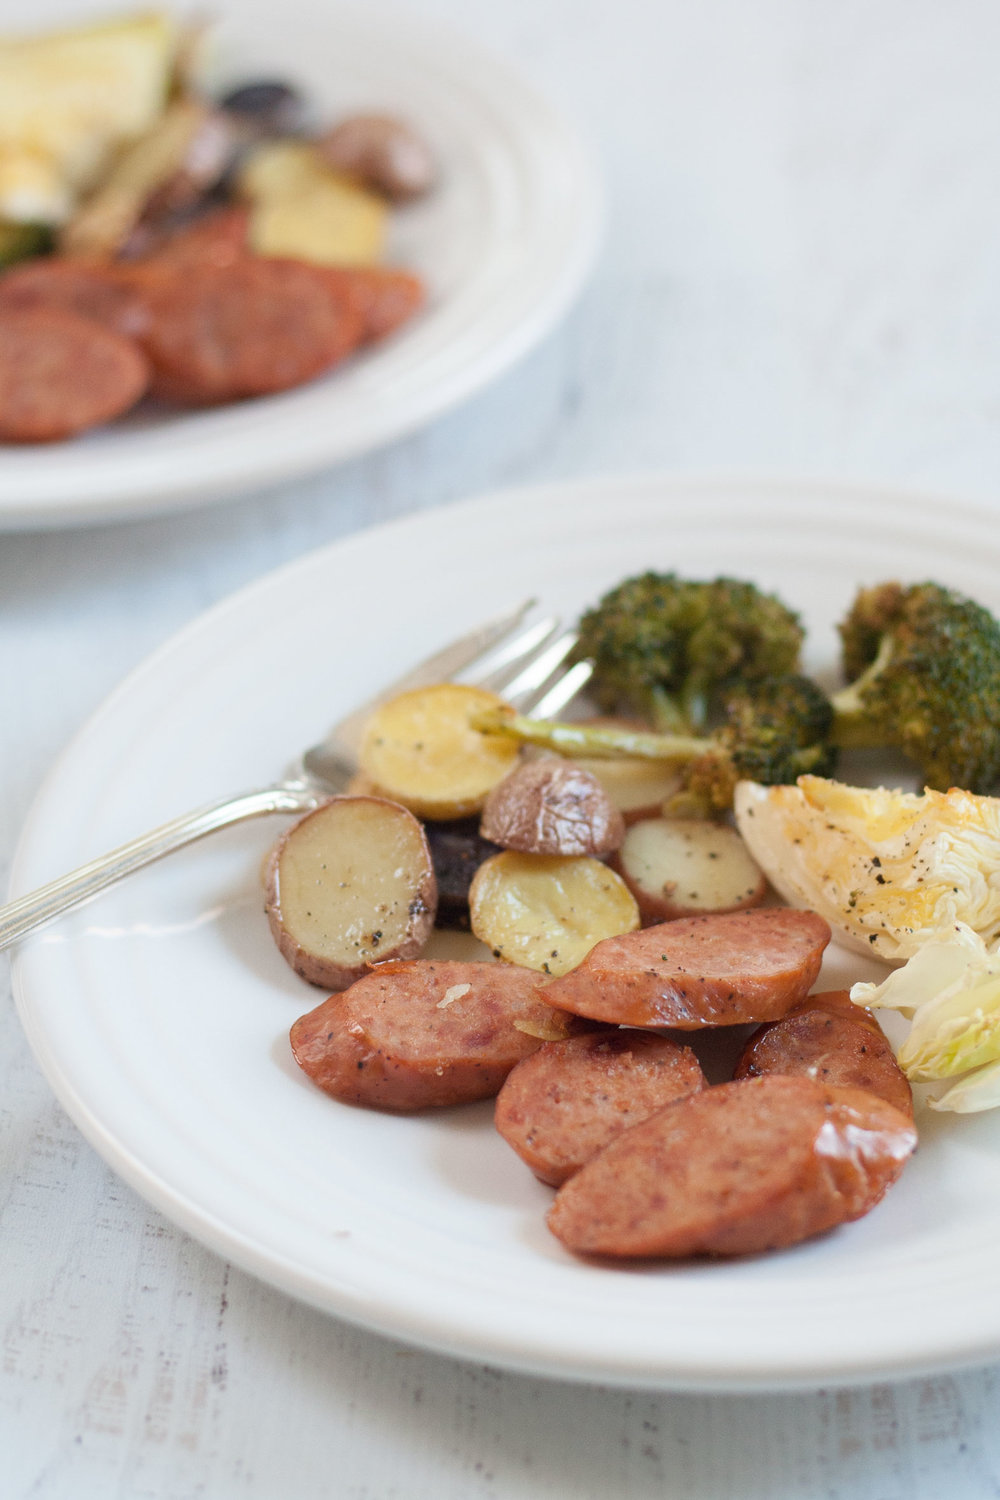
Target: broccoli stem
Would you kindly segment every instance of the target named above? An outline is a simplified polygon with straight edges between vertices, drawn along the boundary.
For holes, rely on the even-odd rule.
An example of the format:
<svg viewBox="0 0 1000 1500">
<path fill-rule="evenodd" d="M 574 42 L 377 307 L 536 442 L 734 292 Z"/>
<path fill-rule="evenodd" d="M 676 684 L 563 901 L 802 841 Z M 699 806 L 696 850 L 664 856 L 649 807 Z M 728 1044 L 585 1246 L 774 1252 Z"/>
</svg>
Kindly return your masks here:
<svg viewBox="0 0 1000 1500">
<path fill-rule="evenodd" d="M 841 748 L 867 749 L 883 747 L 885 743 L 884 731 L 872 719 L 865 708 L 864 695 L 868 688 L 888 666 L 894 654 L 894 642 L 891 634 L 884 634 L 875 657 L 858 679 L 834 695 L 831 700 L 834 711 L 834 719 L 830 738 L 833 744 Z"/>
<path fill-rule="evenodd" d="M 683 697 L 679 703 L 675 696 L 659 686 L 649 689 L 649 717 L 657 731 L 666 734 L 689 734 L 695 720 L 689 707 Z"/>
<path fill-rule="evenodd" d="M 470 720 L 472 727 L 484 733 L 507 735 L 522 742 L 554 750 L 567 757 L 605 759 L 635 758 L 658 761 L 688 761 L 717 748 L 714 741 L 686 735 L 665 734 L 547 720 L 538 720 L 501 710 L 492 710 L 473 715 Z"/>
</svg>

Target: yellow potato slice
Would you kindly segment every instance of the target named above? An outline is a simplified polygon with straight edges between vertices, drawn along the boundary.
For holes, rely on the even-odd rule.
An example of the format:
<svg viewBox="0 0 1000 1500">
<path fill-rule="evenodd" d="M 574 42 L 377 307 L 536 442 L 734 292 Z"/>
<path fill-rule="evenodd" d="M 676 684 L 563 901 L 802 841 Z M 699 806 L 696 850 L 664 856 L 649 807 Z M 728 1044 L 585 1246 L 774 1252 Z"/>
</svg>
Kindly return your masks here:
<svg viewBox="0 0 1000 1500">
<path fill-rule="evenodd" d="M 388 217 L 387 200 L 326 167 L 310 145 L 297 142 L 270 142 L 256 149 L 239 176 L 238 191 L 252 203 L 249 236 L 250 247 L 260 255 L 293 258 L 321 265 L 367 265 L 376 263 L 383 253 Z"/>
<path fill-rule="evenodd" d="M 265 869 L 266 909 L 272 933 L 282 956 L 303 979 L 332 990 L 343 989 L 367 972 L 371 964 L 391 959 L 412 959 L 421 952 L 433 928 L 437 899 L 436 879 L 426 838 L 418 821 L 403 807 L 376 797 L 335 797 L 292 825 L 272 851 Z"/>
<path fill-rule="evenodd" d="M 508 737 L 484 734 L 470 726 L 473 715 L 504 706 L 500 698 L 482 689 L 458 684 L 441 684 L 401 694 L 377 710 L 368 722 L 359 758 L 361 772 L 380 793 L 403 804 L 419 817 L 442 820 L 468 816 L 480 810 L 490 790 L 511 771 L 518 759 L 518 743 Z"/>
<path fill-rule="evenodd" d="M 598 941 L 639 928 L 641 915 L 633 896 L 619 876 L 598 860 L 586 856 L 566 857 L 530 855 L 506 851 L 487 860 L 476 873 L 469 896 L 472 932 L 500 959 L 559 976 L 574 968 Z"/>
<path fill-rule="evenodd" d="M 264 142 L 249 153 L 239 172 L 236 185 L 240 195 L 253 202 L 298 196 L 316 182 L 318 174 L 327 172 L 312 146 L 301 141 L 280 140 Z"/>
</svg>

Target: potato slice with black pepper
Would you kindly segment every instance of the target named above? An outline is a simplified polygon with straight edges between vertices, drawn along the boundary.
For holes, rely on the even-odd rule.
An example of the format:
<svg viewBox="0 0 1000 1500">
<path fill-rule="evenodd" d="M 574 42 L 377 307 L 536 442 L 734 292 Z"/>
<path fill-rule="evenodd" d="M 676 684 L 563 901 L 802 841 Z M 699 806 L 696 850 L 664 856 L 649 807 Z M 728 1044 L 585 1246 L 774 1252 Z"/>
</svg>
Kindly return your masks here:
<svg viewBox="0 0 1000 1500">
<path fill-rule="evenodd" d="M 738 833 L 728 825 L 697 819 L 671 819 L 659 817 L 642 820 L 630 826 L 613 862 L 635 898 L 646 924 L 712 912 L 731 912 L 761 904 L 767 892 L 767 881 Z"/>
<path fill-rule="evenodd" d="M 458 819 L 480 811 L 490 790 L 510 772 L 519 758 L 519 745 L 509 737 L 484 733 L 472 727 L 472 716 L 504 707 L 502 699 L 485 690 L 462 684 L 440 684 L 403 693 L 377 709 L 367 724 L 359 759 L 361 771 L 382 794 L 403 804 L 419 817 L 440 820 Z"/>
<path fill-rule="evenodd" d="M 333 990 L 344 989 L 367 972 L 372 964 L 385 960 L 414 958 L 421 952 L 433 928 L 437 899 L 436 883 L 427 841 L 420 823 L 406 808 L 381 798 L 342 796 L 330 800 L 292 825 L 272 851 L 265 870 L 267 916 L 279 951 L 299 975 L 310 983 Z"/>
<path fill-rule="evenodd" d="M 482 864 L 473 880 L 469 896 L 472 932 L 493 951 L 495 957 L 559 977 L 575 967 L 599 940 L 638 929 L 641 918 L 636 902 L 622 879 L 599 860 L 583 856 L 567 857 L 533 855 L 505 851 Z"/>
</svg>

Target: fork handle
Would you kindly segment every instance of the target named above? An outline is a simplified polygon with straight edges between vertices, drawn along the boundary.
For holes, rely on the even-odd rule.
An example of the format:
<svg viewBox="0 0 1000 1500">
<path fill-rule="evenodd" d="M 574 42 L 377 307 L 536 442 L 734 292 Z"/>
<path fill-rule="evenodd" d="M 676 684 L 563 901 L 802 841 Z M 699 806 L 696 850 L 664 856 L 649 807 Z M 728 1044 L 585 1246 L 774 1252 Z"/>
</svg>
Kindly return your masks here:
<svg viewBox="0 0 1000 1500">
<path fill-rule="evenodd" d="M 217 801 L 166 823 L 122 845 L 26 895 L 0 907 L 0 951 L 99 892 L 149 864 L 219 829 L 267 814 L 309 812 L 325 799 L 324 794 L 306 785 L 289 782 Z"/>
</svg>

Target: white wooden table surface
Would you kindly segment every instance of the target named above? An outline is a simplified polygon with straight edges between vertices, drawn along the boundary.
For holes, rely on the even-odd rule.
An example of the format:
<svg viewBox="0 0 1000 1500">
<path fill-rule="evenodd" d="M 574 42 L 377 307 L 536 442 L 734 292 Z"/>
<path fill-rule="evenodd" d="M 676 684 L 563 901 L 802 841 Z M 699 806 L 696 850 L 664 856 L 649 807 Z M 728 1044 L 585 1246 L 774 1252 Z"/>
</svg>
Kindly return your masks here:
<svg viewBox="0 0 1000 1500">
<path fill-rule="evenodd" d="M 511 482 L 644 469 L 747 470 L 882 479 L 993 503 L 1000 474 L 1000 89 L 1000 9 L 984 0 L 732 0 L 503 0 L 408 0 L 406 8 L 453 22 L 513 60 L 583 124 L 608 175 L 610 219 L 606 248 L 592 283 L 568 321 L 511 375 L 427 432 L 332 474 L 203 512 L 65 534 L 0 539 L 0 678 L 7 688 L 0 726 L 0 847 L 4 876 L 29 801 L 59 748 L 130 666 L 206 606 L 282 561 L 364 525 Z M 893 1385 L 743 1398 L 632 1393 L 547 1383 L 423 1354 L 326 1319 L 230 1268 L 150 1211 L 106 1169 L 56 1106 L 29 1053 L 9 1001 L 0 1008 L 0 1329 L 0 1496 L 46 1500 L 332 1498 L 470 1500 L 559 1497 L 809 1500 L 955 1500 L 1000 1494 L 1000 1366 Z M 6 0 L 4 21 L 24 13 Z"/>
</svg>

